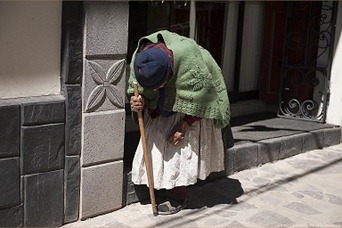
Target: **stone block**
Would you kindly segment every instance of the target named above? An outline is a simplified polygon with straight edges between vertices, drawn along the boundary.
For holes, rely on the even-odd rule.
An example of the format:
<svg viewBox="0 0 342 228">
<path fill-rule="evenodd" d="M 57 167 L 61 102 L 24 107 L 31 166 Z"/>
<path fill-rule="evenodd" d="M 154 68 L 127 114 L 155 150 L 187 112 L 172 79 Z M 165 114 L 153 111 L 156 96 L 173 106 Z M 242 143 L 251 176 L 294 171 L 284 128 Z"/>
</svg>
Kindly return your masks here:
<svg viewBox="0 0 342 228">
<path fill-rule="evenodd" d="M 88 166 L 92 164 L 104 163 L 110 161 L 118 160 L 123 158 L 124 138 L 124 133 L 125 113 L 123 109 L 119 111 L 110 111 L 98 113 L 84 114 L 83 117 L 83 141 L 82 162 L 82 166 Z"/>
<path fill-rule="evenodd" d="M 30 126 L 26 126 L 22 127 L 21 154 L 21 161 L 23 175 L 24 174 L 42 172 L 54 170 L 63 168 L 64 164 L 64 124 L 46 124 L 48 125 Z"/>
<path fill-rule="evenodd" d="M 24 200 L 24 177 L 22 174 L 20 177 L 20 202 L 23 202 Z"/>
<path fill-rule="evenodd" d="M 63 73 L 64 81 L 67 84 L 82 84 L 83 64 L 83 29 L 82 25 L 74 24 L 68 24 L 67 26 L 69 39 L 65 45 L 69 45 L 65 49 L 65 55 L 63 59 L 64 65 L 62 73 Z"/>
<path fill-rule="evenodd" d="M 19 158 L 2 158 L 4 159 L 0 159 L 0 208 L 3 208 L 15 205 L 19 205 L 20 203 L 20 175 Z"/>
<path fill-rule="evenodd" d="M 235 150 L 234 163 L 234 172 L 239 171 L 251 168 L 257 166 L 257 158 L 258 148 L 258 144 L 254 143 L 242 143 L 244 144 L 237 145 L 232 148 Z"/>
<path fill-rule="evenodd" d="M 225 169 L 226 175 L 228 175 L 233 174 L 234 170 L 234 166 L 235 160 L 234 162 L 235 151 L 234 147 L 232 148 L 226 149 L 225 152 Z"/>
<path fill-rule="evenodd" d="M 125 76 L 126 70 L 125 63 L 125 59 L 118 60 L 85 60 L 85 72 L 83 86 L 83 112 L 90 112 L 111 110 L 124 109 L 125 106 L 126 90 L 125 91 L 126 85 Z"/>
<path fill-rule="evenodd" d="M 324 129 L 324 147 L 327 147 L 335 145 L 340 143 L 341 135 L 341 129 L 340 127 L 336 127 L 334 128 Z"/>
<path fill-rule="evenodd" d="M 263 140 L 258 142 L 258 165 L 261 165 L 266 163 L 275 161 L 279 159 L 280 145 L 280 140 L 276 138 L 277 139 L 271 139 Z"/>
<path fill-rule="evenodd" d="M 0 227 L 23 227 L 23 207 L 22 205 L 18 205 L 18 206 L 9 207 L 9 208 L 0 209 Z"/>
<path fill-rule="evenodd" d="M 65 22 L 82 23 L 83 9 L 83 2 L 75 1 L 66 1 L 64 2 L 63 3 L 63 9 L 62 11 L 63 15 L 62 20 L 67 21 Z"/>
<path fill-rule="evenodd" d="M 122 207 L 122 203 L 123 175 L 123 161 L 118 161 L 84 168 L 81 168 L 81 193 L 80 218 L 83 220 L 87 218 L 102 214 L 113 211 Z"/>
<path fill-rule="evenodd" d="M 85 20 L 86 32 L 85 37 L 86 41 L 85 44 L 86 56 L 93 55 L 116 55 L 120 54 L 124 55 L 127 51 L 128 31 L 128 26 L 129 6 L 128 2 L 122 2 L 104 1 L 100 2 L 92 1 L 87 1 L 85 4 L 85 13 L 86 17 Z"/>
<path fill-rule="evenodd" d="M 317 149 L 322 149 L 323 147 L 323 143 L 324 137 L 323 139 L 324 133 L 323 135 L 324 130 L 316 130 L 318 131 L 314 131 L 304 134 L 303 135 L 303 145 L 302 152 L 306 152 Z"/>
<path fill-rule="evenodd" d="M 24 227 L 60 227 L 63 222 L 63 170 L 57 170 L 55 171 L 38 174 L 26 175 L 24 178 L 24 212 L 25 216 L 24 221 Z"/>
<path fill-rule="evenodd" d="M 64 83 L 71 84 L 81 84 L 82 80 L 83 68 L 83 8 L 83 2 L 79 1 L 63 1 L 62 18 L 62 57 L 63 61 L 62 68 L 62 78 L 64 79 Z"/>
<path fill-rule="evenodd" d="M 78 220 L 79 213 L 80 191 L 80 160 L 79 156 L 66 156 L 65 160 L 64 179 L 64 223 L 69 223 Z"/>
<path fill-rule="evenodd" d="M 69 44 L 65 44 L 70 46 L 64 47 L 65 48 L 64 52 L 67 52 L 63 58 L 63 62 L 64 66 L 61 73 L 62 74 L 63 82 L 67 84 L 81 84 L 82 82 L 82 76 L 83 72 L 82 63 L 82 58 L 79 58 L 80 54 L 82 57 L 82 50 L 78 50 L 77 46 L 74 44 L 75 45 Z M 68 27 L 72 27 L 69 29 L 73 29 L 77 31 L 79 28 L 75 26 L 73 26 L 77 28 L 73 28 L 71 25 Z"/>
<path fill-rule="evenodd" d="M 281 140 L 280 146 L 279 159 L 283 159 L 286 158 L 302 153 L 303 143 L 303 134 L 296 134 L 298 135 L 288 136 L 280 138 Z"/>
<path fill-rule="evenodd" d="M 65 155 L 79 155 L 81 152 L 81 138 L 82 110 L 81 85 L 65 85 L 64 89 L 66 98 L 66 111 L 65 134 Z"/>
<path fill-rule="evenodd" d="M 17 156 L 19 155 L 19 146 L 20 124 L 20 106 L 18 105 L 11 105 L 7 106 L 0 106 L 0 127 L 1 131 L 0 136 L 0 157 Z"/>
<path fill-rule="evenodd" d="M 48 101 L 39 101 L 32 103 L 23 103 L 21 106 L 21 117 L 22 125 L 32 125 L 50 123 L 56 123 L 60 122 L 64 123 L 65 119 L 65 108 L 64 99 L 62 100 Z"/>
</svg>

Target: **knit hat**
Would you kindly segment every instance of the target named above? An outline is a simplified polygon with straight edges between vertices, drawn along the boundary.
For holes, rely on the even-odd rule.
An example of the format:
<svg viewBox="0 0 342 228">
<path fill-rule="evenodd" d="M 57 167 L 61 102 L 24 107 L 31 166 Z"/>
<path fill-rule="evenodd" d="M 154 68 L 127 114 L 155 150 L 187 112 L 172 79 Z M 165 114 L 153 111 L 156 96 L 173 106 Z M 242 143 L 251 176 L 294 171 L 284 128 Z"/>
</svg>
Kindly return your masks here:
<svg viewBox="0 0 342 228">
<path fill-rule="evenodd" d="M 171 70 L 171 61 L 167 54 L 161 48 L 152 47 L 139 52 L 136 56 L 134 64 L 134 69 L 136 78 L 138 82 L 142 87 L 146 88 L 155 89 L 162 85 L 167 79 L 170 74 Z"/>
</svg>

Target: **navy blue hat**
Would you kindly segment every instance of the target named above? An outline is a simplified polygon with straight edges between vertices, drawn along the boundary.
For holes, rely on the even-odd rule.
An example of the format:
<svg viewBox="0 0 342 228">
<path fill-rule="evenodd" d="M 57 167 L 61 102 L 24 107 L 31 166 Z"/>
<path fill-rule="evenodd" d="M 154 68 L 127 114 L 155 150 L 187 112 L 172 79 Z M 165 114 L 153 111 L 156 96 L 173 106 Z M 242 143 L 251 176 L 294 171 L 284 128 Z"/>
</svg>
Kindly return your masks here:
<svg viewBox="0 0 342 228">
<path fill-rule="evenodd" d="M 171 63 L 170 59 L 166 53 L 162 50 L 158 48 L 152 47 L 137 53 L 134 64 L 134 69 L 136 78 L 138 82 L 142 87 L 146 88 L 155 89 L 161 86 L 167 79 L 171 71 Z"/>
</svg>

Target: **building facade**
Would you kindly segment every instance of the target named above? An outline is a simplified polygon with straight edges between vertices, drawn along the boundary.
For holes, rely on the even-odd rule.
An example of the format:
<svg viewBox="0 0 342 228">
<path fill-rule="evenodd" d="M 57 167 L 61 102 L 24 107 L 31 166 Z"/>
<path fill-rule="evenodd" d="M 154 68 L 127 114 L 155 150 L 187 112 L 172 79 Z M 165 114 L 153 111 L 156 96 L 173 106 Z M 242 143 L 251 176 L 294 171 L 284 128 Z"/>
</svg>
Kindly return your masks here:
<svg viewBox="0 0 342 228">
<path fill-rule="evenodd" d="M 32 227 L 58 226 L 117 210 L 126 205 L 131 187 L 128 180 L 130 164 L 139 135 L 137 125 L 131 121 L 125 93 L 131 55 L 140 36 L 161 29 L 168 29 L 193 38 L 211 52 L 223 70 L 232 106 L 232 116 L 265 111 L 276 111 L 279 116 L 333 124 L 342 126 L 341 104 L 342 62 L 342 5 L 337 2 L 301 5 L 284 2 L 205 2 L 186 1 L 182 2 L 90 1 L 40 1 L 26 2 L 6 1 L 0 3 L 0 123 L 0 226 L 15 227 L 19 226 Z M 302 23 L 305 28 L 312 22 L 315 26 L 305 34 L 306 49 L 296 45 L 294 37 L 286 39 L 287 35 L 304 30 L 299 21 L 304 21 L 296 15 L 314 15 Z M 304 75 L 311 82 L 294 89 L 287 82 Z M 313 57 L 313 64 L 304 63 L 300 60 L 309 60 Z M 298 101 L 297 106 L 289 106 L 294 100 Z M 305 106 L 307 100 L 316 107 Z M 319 30 L 321 35 L 310 33 Z M 284 105 L 289 112 L 282 112 Z M 307 53 L 304 57 L 297 53 Z M 290 89 L 294 93 L 286 93 Z"/>
</svg>

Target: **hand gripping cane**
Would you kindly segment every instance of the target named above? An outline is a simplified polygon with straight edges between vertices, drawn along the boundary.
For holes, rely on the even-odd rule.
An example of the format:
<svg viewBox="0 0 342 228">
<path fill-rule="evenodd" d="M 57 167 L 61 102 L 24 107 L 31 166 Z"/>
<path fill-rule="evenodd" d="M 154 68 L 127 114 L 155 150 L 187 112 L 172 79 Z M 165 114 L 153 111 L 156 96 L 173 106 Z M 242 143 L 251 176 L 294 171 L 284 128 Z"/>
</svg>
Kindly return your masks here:
<svg viewBox="0 0 342 228">
<path fill-rule="evenodd" d="M 138 116 L 139 126 L 143 148 L 143 152 L 146 169 L 147 176 L 149 185 L 149 189 L 150 197 L 153 213 L 154 216 L 157 216 L 158 214 L 157 210 L 155 197 L 154 192 L 154 183 L 152 169 L 150 156 L 147 150 L 147 145 L 145 133 L 144 124 L 142 113 L 143 112 L 139 111 L 137 112 Z M 137 82 L 134 82 L 134 94 L 137 98 L 139 95 Z"/>
</svg>

